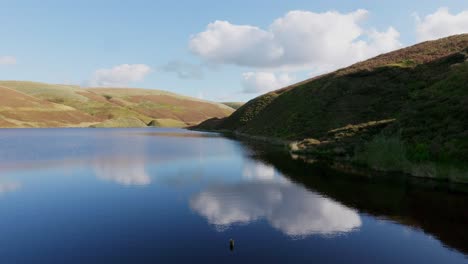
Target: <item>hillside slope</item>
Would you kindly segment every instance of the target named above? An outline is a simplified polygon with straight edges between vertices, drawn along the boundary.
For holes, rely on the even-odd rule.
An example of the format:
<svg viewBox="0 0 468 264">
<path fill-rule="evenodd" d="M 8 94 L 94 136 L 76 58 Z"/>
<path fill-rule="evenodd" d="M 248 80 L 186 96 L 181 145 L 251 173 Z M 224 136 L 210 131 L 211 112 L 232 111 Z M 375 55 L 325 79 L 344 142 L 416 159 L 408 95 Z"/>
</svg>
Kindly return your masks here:
<svg viewBox="0 0 468 264">
<path fill-rule="evenodd" d="M 196 124 L 211 117 L 224 117 L 233 112 L 231 108 L 222 104 L 210 102 L 162 91 L 128 88 L 92 88 L 84 89 L 77 86 L 44 84 L 44 83 L 12 81 L 0 81 L 0 127 L 85 127 L 89 126 L 106 127 L 124 127 L 145 126 L 149 124 L 186 126 Z"/>
<path fill-rule="evenodd" d="M 77 110 L 69 106 L 58 104 L 37 98 L 0 85 L 0 127 L 36 127 L 45 126 L 50 127 L 61 126 L 65 126 L 65 124 L 72 124 L 78 126 L 86 126 L 100 121 L 96 118 Z"/>
<path fill-rule="evenodd" d="M 324 156 L 341 156 L 379 169 L 392 170 L 401 170 L 422 176 L 453 177 L 466 177 L 466 173 L 453 172 L 451 165 L 449 169 L 431 166 L 427 164 L 458 164 L 464 168 L 468 159 L 468 33 L 423 43 L 376 57 L 329 74 L 317 77 L 258 97 L 248 102 L 229 117 L 223 120 L 211 120 L 201 124 L 201 128 L 223 129 L 232 130 L 246 134 L 301 141 L 293 146 L 295 151 L 312 153 Z"/>
<path fill-rule="evenodd" d="M 242 102 L 222 102 L 222 104 L 224 104 L 236 110 L 240 108 L 244 103 Z"/>
</svg>

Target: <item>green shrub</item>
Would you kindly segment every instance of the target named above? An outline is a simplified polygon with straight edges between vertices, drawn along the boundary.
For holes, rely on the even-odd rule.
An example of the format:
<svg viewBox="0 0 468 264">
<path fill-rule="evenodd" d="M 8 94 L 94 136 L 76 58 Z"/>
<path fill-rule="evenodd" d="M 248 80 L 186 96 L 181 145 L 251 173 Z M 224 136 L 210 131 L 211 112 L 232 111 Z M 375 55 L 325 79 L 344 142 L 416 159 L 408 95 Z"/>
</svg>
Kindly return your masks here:
<svg viewBox="0 0 468 264">
<path fill-rule="evenodd" d="M 414 60 L 408 59 L 406 59 L 402 61 L 401 64 L 408 67 L 416 65 L 416 62 Z"/>
<path fill-rule="evenodd" d="M 407 153 L 408 159 L 409 159 L 416 162 L 428 161 L 430 158 L 430 151 L 428 145 L 424 143 L 419 143 L 412 147 L 408 147 Z"/>
<path fill-rule="evenodd" d="M 355 158 L 357 162 L 366 164 L 371 167 L 380 169 L 385 170 L 400 170 L 404 168 L 408 165 L 408 161 L 406 157 L 406 149 L 404 144 L 398 136 L 388 137 L 384 135 L 379 135 L 374 137 L 370 142 L 366 143 L 362 151 L 355 154 Z"/>
<path fill-rule="evenodd" d="M 51 101 L 49 102 L 60 104 L 62 104 L 66 101 L 62 98 L 52 98 L 48 100 Z"/>
</svg>

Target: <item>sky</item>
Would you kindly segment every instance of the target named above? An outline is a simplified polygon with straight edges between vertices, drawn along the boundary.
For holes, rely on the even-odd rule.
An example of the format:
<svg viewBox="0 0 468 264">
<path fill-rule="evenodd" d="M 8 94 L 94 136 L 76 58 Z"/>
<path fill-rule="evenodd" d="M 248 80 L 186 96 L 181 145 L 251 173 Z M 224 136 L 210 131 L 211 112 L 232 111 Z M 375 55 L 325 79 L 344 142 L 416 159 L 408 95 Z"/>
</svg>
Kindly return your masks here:
<svg viewBox="0 0 468 264">
<path fill-rule="evenodd" d="M 314 1 L 310 0 L 255 0 L 217 1 L 213 0 L 131 1 L 104 1 L 0 0 L 0 80 L 21 80 L 78 85 L 84 87 L 136 87 L 165 90 L 208 100 L 221 101 L 247 101 L 259 95 L 320 74 L 331 71 L 380 54 L 424 41 L 461 33 L 468 33 L 468 0 L 394 0 L 390 1 L 358 0 L 349 1 L 341 0 Z"/>
</svg>

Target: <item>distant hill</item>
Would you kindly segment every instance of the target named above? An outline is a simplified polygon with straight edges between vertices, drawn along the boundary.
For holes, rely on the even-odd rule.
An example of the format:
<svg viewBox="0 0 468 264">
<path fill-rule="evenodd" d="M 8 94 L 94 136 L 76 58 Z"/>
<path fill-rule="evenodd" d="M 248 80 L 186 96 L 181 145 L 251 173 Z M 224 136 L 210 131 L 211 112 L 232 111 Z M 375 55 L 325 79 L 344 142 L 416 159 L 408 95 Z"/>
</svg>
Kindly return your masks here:
<svg viewBox="0 0 468 264">
<path fill-rule="evenodd" d="M 241 107 L 241 106 L 245 104 L 246 103 L 240 102 L 222 102 L 222 104 L 226 105 L 236 110 Z"/>
<path fill-rule="evenodd" d="M 15 81 L 0 81 L 0 127 L 136 127 L 145 126 L 149 124 L 156 126 L 182 126 L 193 125 L 209 118 L 218 117 L 224 117 L 232 113 L 233 109 L 223 104 L 206 101 L 157 90 L 130 88 L 89 88 L 85 89 L 77 86 L 65 85 L 57 85 L 33 82 Z"/>
<path fill-rule="evenodd" d="M 313 78 L 302 82 L 258 97 L 248 102 L 226 119 L 211 119 L 201 124 L 198 128 L 228 130 L 250 135 L 262 136 L 298 141 L 290 147 L 297 153 L 308 153 L 326 157 L 339 157 L 383 170 L 398 170 L 421 176 L 447 178 L 458 181 L 468 181 L 468 67 L 468 33 L 419 44 L 378 56 L 332 73 Z"/>
</svg>

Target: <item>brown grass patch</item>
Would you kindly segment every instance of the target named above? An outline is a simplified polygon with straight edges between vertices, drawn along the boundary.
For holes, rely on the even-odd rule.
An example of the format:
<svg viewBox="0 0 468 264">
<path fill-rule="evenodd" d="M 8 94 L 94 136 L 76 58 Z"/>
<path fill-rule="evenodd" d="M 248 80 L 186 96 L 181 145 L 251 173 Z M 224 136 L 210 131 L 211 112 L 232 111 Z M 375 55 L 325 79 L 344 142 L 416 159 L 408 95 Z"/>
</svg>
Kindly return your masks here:
<svg viewBox="0 0 468 264">
<path fill-rule="evenodd" d="M 0 117 L 0 127 L 5 128 L 13 128 L 18 126 L 14 124 L 3 119 L 3 117 Z"/>
<path fill-rule="evenodd" d="M 54 107 L 53 103 L 41 100 L 5 87 L 0 86 L 0 107 Z"/>
<path fill-rule="evenodd" d="M 4 112 L 1 114 L 7 118 L 18 120 L 25 122 L 38 122 L 43 123 L 58 122 L 66 124 L 78 124 L 84 122 L 95 122 L 100 121 L 95 118 L 81 112 L 77 111 L 12 111 L 10 112 Z"/>
<path fill-rule="evenodd" d="M 94 93 L 93 92 L 89 92 L 85 91 L 87 92 L 77 92 L 77 94 L 81 95 L 93 101 L 105 103 L 108 103 L 108 100 L 102 96 Z"/>
</svg>

